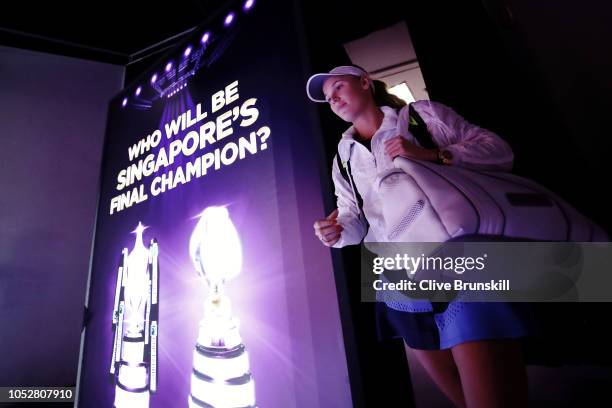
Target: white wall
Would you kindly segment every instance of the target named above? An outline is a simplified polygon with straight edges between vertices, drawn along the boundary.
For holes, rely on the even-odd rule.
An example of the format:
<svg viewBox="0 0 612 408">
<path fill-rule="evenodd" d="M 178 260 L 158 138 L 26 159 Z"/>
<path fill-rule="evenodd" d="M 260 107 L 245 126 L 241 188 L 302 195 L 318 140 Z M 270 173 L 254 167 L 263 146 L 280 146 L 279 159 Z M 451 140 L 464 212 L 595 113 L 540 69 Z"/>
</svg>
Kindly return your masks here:
<svg viewBox="0 0 612 408">
<path fill-rule="evenodd" d="M 419 66 L 410 35 L 405 22 L 400 22 L 387 28 L 372 33 L 362 38 L 349 42 L 344 45 L 346 51 L 353 63 L 362 67 L 371 73 L 373 78 L 382 80 L 390 87 L 405 82 L 416 100 L 429 99 L 423 77 Z"/>
</svg>

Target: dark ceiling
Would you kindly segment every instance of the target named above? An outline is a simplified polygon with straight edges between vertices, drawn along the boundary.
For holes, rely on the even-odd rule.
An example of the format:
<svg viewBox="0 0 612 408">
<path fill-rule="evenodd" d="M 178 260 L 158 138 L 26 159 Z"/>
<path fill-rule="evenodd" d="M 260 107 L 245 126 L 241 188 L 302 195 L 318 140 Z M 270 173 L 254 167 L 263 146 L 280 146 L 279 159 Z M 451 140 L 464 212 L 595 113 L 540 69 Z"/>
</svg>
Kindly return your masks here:
<svg viewBox="0 0 612 408">
<path fill-rule="evenodd" d="M 35 3 L 26 1 L 12 3 L 10 8 L 5 6 L 0 14 L 0 44 L 97 60 L 122 65 L 128 64 L 131 55 L 192 28 L 200 24 L 229 2 L 225 0 L 175 0 L 166 4 L 140 0 L 123 1 L 107 0 L 102 2 L 74 2 L 60 1 Z"/>
<path fill-rule="evenodd" d="M 38 2 L 18 1 L 3 9 L 0 15 L 0 45 L 22 48 L 89 59 L 121 65 L 126 65 L 136 59 L 172 44 L 172 38 L 195 27 L 241 0 L 175 0 L 166 4 L 140 0 L 123 1 L 107 0 L 103 2 L 70 2 L 66 1 Z M 357 38 L 375 30 L 392 24 L 402 19 L 387 11 L 398 7 L 390 0 L 378 0 L 376 8 L 369 2 L 334 0 L 304 0 L 298 2 L 309 27 L 324 25 L 324 31 L 339 43 Z M 162 42 L 157 48 L 148 49 Z"/>
<path fill-rule="evenodd" d="M 166 4 L 140 0 L 123 1 L 109 0 L 102 2 L 72 2 L 66 1 L 44 2 L 15 2 L 0 13 L 0 45 L 38 51 L 125 66 L 126 70 L 124 85 L 128 84 L 157 61 L 167 49 L 179 42 L 192 29 L 244 2 L 246 0 L 175 0 Z M 391 0 L 377 0 L 375 8 L 371 1 L 341 0 L 254 0 L 259 1 L 293 1 L 303 18 L 305 31 L 315 56 L 312 61 L 316 66 L 317 58 L 329 62 L 332 57 L 344 53 L 342 44 L 401 21 L 408 2 L 399 4 Z M 342 58 L 338 63 L 347 61 Z"/>
</svg>

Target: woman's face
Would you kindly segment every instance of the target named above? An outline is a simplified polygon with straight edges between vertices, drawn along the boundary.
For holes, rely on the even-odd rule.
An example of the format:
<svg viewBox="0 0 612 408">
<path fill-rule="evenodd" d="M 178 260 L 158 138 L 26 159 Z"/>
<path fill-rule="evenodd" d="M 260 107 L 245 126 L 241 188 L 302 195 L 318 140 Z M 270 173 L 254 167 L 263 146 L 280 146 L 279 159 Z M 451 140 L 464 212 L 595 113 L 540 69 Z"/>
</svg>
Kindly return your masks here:
<svg viewBox="0 0 612 408">
<path fill-rule="evenodd" d="M 360 78 L 352 75 L 344 75 L 342 76 L 334 76 L 327 79 L 323 85 L 323 93 L 333 112 L 342 119 L 352 123 L 365 109 L 368 104 L 373 103 L 373 98 L 369 86 L 368 80 L 364 77 Z"/>
</svg>

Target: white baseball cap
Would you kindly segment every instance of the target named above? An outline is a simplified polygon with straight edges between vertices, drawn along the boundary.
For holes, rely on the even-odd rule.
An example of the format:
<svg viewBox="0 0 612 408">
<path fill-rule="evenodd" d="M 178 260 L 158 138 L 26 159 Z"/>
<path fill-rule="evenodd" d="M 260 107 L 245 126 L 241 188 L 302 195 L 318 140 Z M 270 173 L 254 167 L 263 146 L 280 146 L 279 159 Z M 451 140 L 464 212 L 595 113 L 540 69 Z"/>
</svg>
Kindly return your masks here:
<svg viewBox="0 0 612 408">
<path fill-rule="evenodd" d="M 366 76 L 370 84 L 370 88 L 374 93 L 374 88 L 372 80 L 369 77 L 367 72 L 361 68 L 356 66 L 337 66 L 327 73 L 318 73 L 311 76 L 306 85 L 306 89 L 309 99 L 315 102 L 327 102 L 323 90 L 323 83 L 329 78 L 335 76 L 350 75 L 358 77 Z"/>
</svg>

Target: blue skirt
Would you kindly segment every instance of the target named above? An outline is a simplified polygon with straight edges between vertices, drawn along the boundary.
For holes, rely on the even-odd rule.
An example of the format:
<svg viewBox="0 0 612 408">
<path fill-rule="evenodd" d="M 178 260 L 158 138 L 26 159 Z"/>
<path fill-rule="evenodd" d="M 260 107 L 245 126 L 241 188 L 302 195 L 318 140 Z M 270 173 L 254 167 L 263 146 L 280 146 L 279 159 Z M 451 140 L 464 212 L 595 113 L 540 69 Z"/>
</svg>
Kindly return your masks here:
<svg viewBox="0 0 612 408">
<path fill-rule="evenodd" d="M 447 349 L 459 344 L 470 341 L 490 339 L 513 338 L 523 338 L 527 336 L 536 336 L 540 334 L 539 325 L 531 310 L 533 305 L 529 303 L 507 302 L 478 302 L 452 301 L 450 302 L 430 302 L 432 311 L 410 312 L 393 309 L 383 302 L 377 302 L 376 311 L 378 335 L 379 339 L 402 338 L 410 348 L 429 350 L 438 350 Z"/>
</svg>

